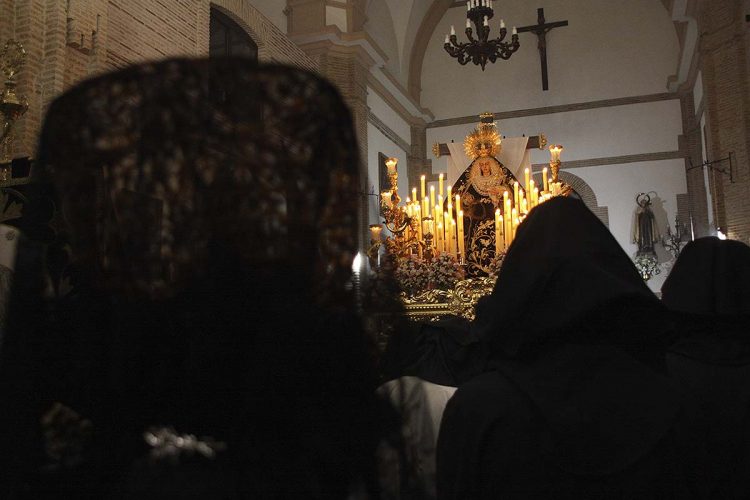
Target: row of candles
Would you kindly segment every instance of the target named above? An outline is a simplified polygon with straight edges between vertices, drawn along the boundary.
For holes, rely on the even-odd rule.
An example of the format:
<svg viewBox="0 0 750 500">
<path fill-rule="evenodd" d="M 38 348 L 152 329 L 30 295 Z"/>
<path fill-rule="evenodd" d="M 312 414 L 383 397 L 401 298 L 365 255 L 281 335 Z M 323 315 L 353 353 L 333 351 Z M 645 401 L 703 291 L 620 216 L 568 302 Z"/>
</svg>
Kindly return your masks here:
<svg viewBox="0 0 750 500">
<path fill-rule="evenodd" d="M 407 227 L 407 239 L 414 237 L 425 243 L 429 240 L 433 251 L 452 254 L 460 263 L 464 261 L 466 254 L 466 243 L 464 223 L 464 214 L 460 194 L 453 195 L 451 185 L 444 189 L 444 174 L 440 173 L 438 179 L 438 190 L 431 184 L 428 195 L 425 175 L 421 176 L 420 183 L 419 198 L 417 194 L 417 188 L 413 187 L 404 207 L 407 216 L 416 222 L 413 226 Z M 548 177 L 548 168 L 542 169 L 542 185 L 538 187 L 532 178 L 529 167 L 524 170 L 524 183 L 522 187 L 516 180 L 513 184 L 512 194 L 507 190 L 502 193 L 502 206 L 497 199 L 498 206 L 495 211 L 494 228 L 496 254 L 503 252 L 509 247 L 515 237 L 517 228 L 532 208 L 562 193 L 562 183 Z M 559 166 L 561 153 L 564 148 L 560 145 L 554 145 L 549 148 L 552 158 L 551 165 Z M 393 209 L 393 191 L 383 191 L 380 198 L 384 208 Z M 372 241 L 380 241 L 381 225 L 370 225 Z M 388 159 L 387 166 L 389 175 L 396 175 L 396 159 Z"/>
</svg>

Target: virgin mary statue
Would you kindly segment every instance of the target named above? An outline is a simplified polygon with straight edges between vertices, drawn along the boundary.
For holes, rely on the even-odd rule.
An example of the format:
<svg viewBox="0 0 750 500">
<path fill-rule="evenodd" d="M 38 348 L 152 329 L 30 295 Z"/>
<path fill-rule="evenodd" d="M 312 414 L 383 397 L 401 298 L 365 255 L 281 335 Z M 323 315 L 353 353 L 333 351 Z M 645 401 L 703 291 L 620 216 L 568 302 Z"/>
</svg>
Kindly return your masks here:
<svg viewBox="0 0 750 500">
<path fill-rule="evenodd" d="M 453 186 L 453 193 L 461 196 L 461 208 L 464 214 L 464 227 L 466 255 L 465 259 L 468 276 L 486 276 L 493 272 L 492 263 L 496 256 L 495 244 L 494 215 L 497 208 L 502 208 L 503 192 L 513 193 L 513 184 L 516 180 L 512 173 L 496 158 L 501 149 L 501 137 L 493 120 L 494 116 L 490 113 L 481 114 L 481 122 L 472 133 L 468 135 L 464 143 L 465 153 L 473 160 Z"/>
</svg>

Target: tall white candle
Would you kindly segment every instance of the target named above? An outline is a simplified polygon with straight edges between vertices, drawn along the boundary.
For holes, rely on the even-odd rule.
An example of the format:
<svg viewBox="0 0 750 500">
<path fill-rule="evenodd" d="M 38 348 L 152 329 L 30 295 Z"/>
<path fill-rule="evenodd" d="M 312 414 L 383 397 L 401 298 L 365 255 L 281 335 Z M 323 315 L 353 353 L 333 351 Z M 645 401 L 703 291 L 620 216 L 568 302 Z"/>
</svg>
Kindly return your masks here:
<svg viewBox="0 0 750 500">
<path fill-rule="evenodd" d="M 450 34 L 451 36 L 455 36 L 455 34 L 456 34 L 454 25 L 451 25 Z"/>
</svg>

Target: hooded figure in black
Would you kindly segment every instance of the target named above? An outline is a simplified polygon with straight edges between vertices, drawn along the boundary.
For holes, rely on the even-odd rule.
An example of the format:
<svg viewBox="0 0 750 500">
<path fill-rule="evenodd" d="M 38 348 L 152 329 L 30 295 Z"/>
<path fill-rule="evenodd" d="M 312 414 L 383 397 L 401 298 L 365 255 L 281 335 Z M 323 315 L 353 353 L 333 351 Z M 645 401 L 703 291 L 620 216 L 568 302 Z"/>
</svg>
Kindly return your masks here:
<svg viewBox="0 0 750 500">
<path fill-rule="evenodd" d="M 707 447 L 712 472 L 711 493 L 712 498 L 747 498 L 750 493 L 750 247 L 738 241 L 723 241 L 716 238 L 701 238 L 690 243 L 684 248 L 662 288 L 662 301 L 674 312 L 681 338 L 671 348 L 667 358 L 669 370 L 678 379 L 697 397 L 707 421 L 708 436 Z"/>
<path fill-rule="evenodd" d="M 557 197 L 533 210 L 522 224 L 506 258 L 493 293 L 480 302 L 472 329 L 488 351 L 487 372 L 461 386 L 446 407 L 439 435 L 437 458 L 437 498 L 689 498 L 700 479 L 690 458 L 697 455 L 690 425 L 686 421 L 686 406 L 679 388 L 664 375 L 664 356 L 671 334 L 662 306 L 642 280 L 628 257 L 606 228 L 580 201 Z"/>
<path fill-rule="evenodd" d="M 55 100 L 50 107 L 42 133 L 35 181 L 51 185 L 56 193 L 70 258 L 66 286 L 51 286 L 43 271 L 48 254 L 43 246 L 21 242 L 17 260 L 17 281 L 12 293 L 8 331 L 0 355 L 0 498 L 227 498 L 343 498 L 374 483 L 375 428 L 380 424 L 372 357 L 356 311 L 351 266 L 357 248 L 359 191 L 357 144 L 350 114 L 335 88 L 317 76 L 294 68 L 259 65 L 241 58 L 207 60 L 171 60 L 132 67 L 82 83 Z"/>
</svg>

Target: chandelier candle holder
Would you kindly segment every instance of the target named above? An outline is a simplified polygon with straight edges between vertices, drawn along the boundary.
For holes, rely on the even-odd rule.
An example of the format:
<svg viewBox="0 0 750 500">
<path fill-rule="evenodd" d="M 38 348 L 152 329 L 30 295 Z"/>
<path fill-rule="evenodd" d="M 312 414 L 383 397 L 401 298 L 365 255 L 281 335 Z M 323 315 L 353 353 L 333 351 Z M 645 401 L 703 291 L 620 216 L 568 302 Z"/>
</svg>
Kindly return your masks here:
<svg viewBox="0 0 750 500">
<path fill-rule="evenodd" d="M 455 27 L 451 26 L 450 34 L 445 37 L 444 47 L 450 56 L 456 58 L 461 65 L 465 65 L 469 62 L 481 66 L 483 72 L 488 61 L 494 63 L 499 59 L 508 60 L 520 47 L 517 30 L 513 27 L 510 41 L 506 41 L 507 31 L 504 21 L 500 21 L 499 37 L 490 40 L 490 26 L 489 22 L 494 16 L 493 0 L 467 0 L 467 16 L 465 33 L 469 41 L 468 43 L 458 42 Z M 471 25 L 473 21 L 478 39 L 474 37 L 474 30 Z"/>
</svg>

